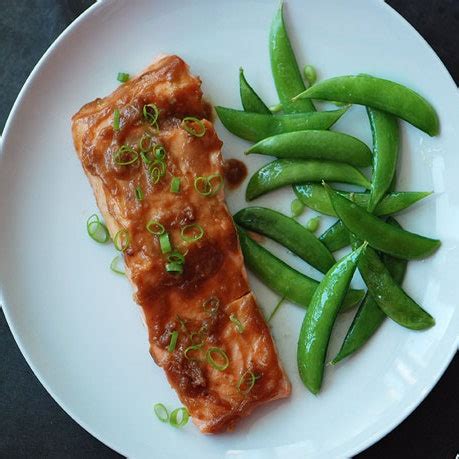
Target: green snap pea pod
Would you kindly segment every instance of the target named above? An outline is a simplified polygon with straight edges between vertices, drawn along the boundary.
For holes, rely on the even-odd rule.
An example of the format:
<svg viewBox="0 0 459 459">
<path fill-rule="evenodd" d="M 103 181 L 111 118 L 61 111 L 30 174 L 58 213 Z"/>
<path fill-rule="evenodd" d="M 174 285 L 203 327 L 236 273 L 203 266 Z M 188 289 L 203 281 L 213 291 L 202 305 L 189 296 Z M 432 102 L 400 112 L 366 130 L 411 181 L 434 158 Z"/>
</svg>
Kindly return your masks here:
<svg viewBox="0 0 459 459">
<path fill-rule="evenodd" d="M 358 238 L 358 239 L 368 241 L 370 246 L 382 252 L 387 253 L 398 258 L 409 259 L 425 258 L 439 248 L 440 240 L 431 239 L 393 226 L 383 221 L 377 217 L 369 213 L 361 207 L 335 192 L 328 185 L 324 185 L 328 192 L 336 213 L 348 230 Z"/>
<path fill-rule="evenodd" d="M 318 239 L 332 252 L 342 249 L 350 244 L 350 235 L 348 231 L 341 221 L 342 220 L 338 220 L 323 233 Z"/>
<path fill-rule="evenodd" d="M 271 209 L 260 207 L 248 207 L 237 212 L 233 217 L 234 221 L 239 225 L 247 229 L 266 236 L 276 241 L 287 248 L 308 263 L 323 273 L 327 272 L 335 263 L 335 259 L 329 250 L 320 242 L 318 238 L 295 220 Z"/>
<path fill-rule="evenodd" d="M 407 328 L 415 330 L 421 330 L 429 328 L 436 324 L 432 316 L 417 304 L 413 299 L 408 296 L 392 277 L 389 271 L 373 249 L 369 247 L 361 258 L 358 265 L 360 273 L 371 295 L 374 299 L 381 310 L 394 321 Z"/>
<path fill-rule="evenodd" d="M 241 228 L 237 226 L 241 248 L 244 256 L 244 260 L 249 269 L 260 278 L 263 283 L 286 299 L 303 307 L 307 308 L 316 289 L 320 283 L 303 274 L 288 265 L 250 238 L 246 232 Z M 347 294 L 342 306 L 342 311 L 346 311 L 356 306 L 363 298 L 365 294 L 364 290 L 350 290 Z"/>
<path fill-rule="evenodd" d="M 309 305 L 300 331 L 297 353 L 297 362 L 300 376 L 304 384 L 312 393 L 317 394 L 320 390 L 323 378 L 325 360 L 329 341 L 334 323 L 357 266 L 358 262 L 366 247 L 366 242 L 335 264 L 328 272 L 316 290 Z"/>
<path fill-rule="evenodd" d="M 293 189 L 298 199 L 305 205 L 316 211 L 326 215 L 337 216 L 335 211 L 332 205 L 327 192 L 321 184 L 308 183 L 306 184 L 294 185 Z M 373 214 L 381 216 L 393 214 L 407 208 L 422 199 L 432 194 L 431 192 L 391 192 L 375 207 Z M 352 194 L 353 202 L 362 207 L 367 208 L 370 198 L 369 193 L 360 193 L 356 192 Z M 350 200 L 351 193 L 337 190 L 334 190 Z"/>
<path fill-rule="evenodd" d="M 340 350 L 331 363 L 335 364 L 359 350 L 374 334 L 380 326 L 386 317 L 386 315 L 380 308 L 370 293 L 368 291 L 365 299 L 361 304 L 357 313 L 347 333 Z M 388 255 L 383 255 L 382 260 L 393 279 L 399 285 L 401 285 L 406 271 L 407 261 L 395 258 Z M 390 218 L 388 222 L 396 226 L 399 226 L 395 220 Z"/>
<path fill-rule="evenodd" d="M 295 97 L 294 100 L 306 98 L 334 101 L 363 105 L 384 111 L 401 118 L 432 136 L 439 134 L 439 121 L 436 111 L 428 101 L 414 91 L 402 85 L 389 80 L 363 74 L 342 76 L 324 80 L 312 86 Z"/>
<path fill-rule="evenodd" d="M 264 139 L 254 145 L 246 151 L 246 154 L 255 153 L 290 159 L 316 159 L 343 162 L 359 167 L 365 167 L 371 165 L 372 161 L 372 157 L 371 152 L 367 145 L 358 139 L 349 135 L 339 132 L 323 130 L 309 130 L 305 131 L 299 131 L 281 134 Z"/>
<path fill-rule="evenodd" d="M 348 107 L 336 110 L 304 113 L 272 115 L 257 113 L 250 113 L 220 106 L 216 106 L 215 109 L 219 118 L 225 127 L 231 132 L 241 138 L 255 142 L 271 136 L 287 132 L 312 129 L 319 130 L 325 130 L 331 127 L 348 109 Z"/>
<path fill-rule="evenodd" d="M 242 105 L 245 111 L 249 112 L 265 114 L 272 115 L 268 107 L 264 103 L 258 95 L 249 84 L 246 79 L 242 68 L 240 68 L 239 78 L 240 88 L 240 94 Z"/>
<path fill-rule="evenodd" d="M 283 16 L 283 5 L 281 4 L 275 16 L 271 25 L 269 40 L 270 53 L 272 72 L 277 92 L 285 113 L 293 113 L 315 111 L 312 101 L 306 99 L 294 102 L 292 102 L 292 98 L 301 92 L 305 90 L 305 85 L 294 54 L 288 35 Z"/>
<path fill-rule="evenodd" d="M 366 177 L 356 168 L 348 164 L 328 161 L 310 160 L 295 160 L 281 159 L 270 162 L 254 173 L 250 179 L 246 191 L 246 199 L 249 201 L 263 194 L 287 185 L 295 184 L 312 181 L 319 182 L 323 180 L 327 181 L 353 184 L 369 189 L 370 183 Z"/>
<path fill-rule="evenodd" d="M 368 117 L 369 117 L 373 140 L 373 170 L 371 183 L 370 197 L 367 209 L 371 214 L 384 196 L 390 187 L 394 178 L 395 174 L 398 156 L 399 136 L 398 120 L 394 116 L 376 109 L 367 108 Z"/>
</svg>

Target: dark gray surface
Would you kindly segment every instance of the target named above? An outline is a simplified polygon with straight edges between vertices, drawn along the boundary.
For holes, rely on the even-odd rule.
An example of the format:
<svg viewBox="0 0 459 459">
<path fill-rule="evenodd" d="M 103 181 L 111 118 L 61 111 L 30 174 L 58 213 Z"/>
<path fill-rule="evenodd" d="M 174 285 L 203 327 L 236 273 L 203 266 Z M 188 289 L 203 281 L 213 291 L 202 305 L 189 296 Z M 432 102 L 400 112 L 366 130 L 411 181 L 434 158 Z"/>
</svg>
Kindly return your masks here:
<svg viewBox="0 0 459 459">
<path fill-rule="evenodd" d="M 0 458 L 114 458 L 120 456 L 100 443 L 75 423 L 53 400 L 36 379 L 20 353 L 1 312 L 0 317 L 0 422 Z M 91 4 L 92 0 L 0 0 L 0 83 L 0 128 L 2 129 L 12 105 L 21 87 L 35 64 L 55 38 L 68 24 Z M 402 424 L 378 443 L 361 454 L 357 458 L 437 458 L 454 459 L 459 450 L 458 429 L 458 383 L 459 361 L 457 355 L 445 374 L 429 396 Z M 459 78 L 459 0 L 389 0 L 388 2 L 413 24 L 437 52 L 457 82 Z"/>
</svg>

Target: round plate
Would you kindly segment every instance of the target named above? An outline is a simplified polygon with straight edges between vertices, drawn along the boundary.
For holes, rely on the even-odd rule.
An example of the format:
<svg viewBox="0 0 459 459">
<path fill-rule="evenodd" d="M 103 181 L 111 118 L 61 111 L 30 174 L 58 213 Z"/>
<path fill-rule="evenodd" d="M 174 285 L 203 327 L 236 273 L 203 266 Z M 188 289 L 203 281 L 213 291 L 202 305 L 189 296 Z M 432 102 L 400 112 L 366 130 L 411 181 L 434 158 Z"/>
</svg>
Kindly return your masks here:
<svg viewBox="0 0 459 459">
<path fill-rule="evenodd" d="M 203 81 L 204 92 L 212 103 L 240 107 L 238 92 L 238 68 L 243 65 L 248 79 L 268 103 L 276 103 L 268 55 L 268 30 L 279 1 L 239 0 L 228 1 L 104 1 L 87 10 L 51 47 L 27 81 L 13 109 L 5 129 L 0 164 L 0 274 L 4 311 L 13 333 L 30 366 L 53 397 L 81 425 L 112 448 L 129 457 L 188 457 L 289 458 L 350 456 L 367 447 L 396 426 L 420 403 L 441 375 L 456 349 L 459 324 L 457 268 L 459 223 L 458 145 L 459 103 L 457 89 L 442 63 L 420 36 L 381 0 L 287 1 L 286 16 L 299 62 L 316 65 L 320 78 L 364 72 L 405 83 L 430 99 L 440 114 L 442 133 L 434 139 L 402 122 L 403 145 L 398 184 L 399 190 L 434 190 L 436 194 L 399 218 L 408 229 L 442 239 L 442 248 L 430 259 L 410 264 L 404 288 L 437 319 L 436 327 L 424 332 L 409 331 L 388 320 L 363 351 L 334 368 L 327 367 L 324 389 L 316 398 L 302 387 L 296 368 L 296 341 L 304 311 L 292 305 L 285 305 L 271 323 L 283 362 L 294 386 L 290 400 L 268 404 L 240 423 L 235 432 L 211 437 L 200 434 L 191 424 L 181 431 L 157 421 L 151 406 L 160 401 L 173 408 L 180 404 L 161 371 L 150 359 L 146 334 L 126 280 L 107 269 L 115 249 L 97 245 L 86 236 L 85 220 L 97 207 L 72 145 L 69 118 L 86 102 L 109 93 L 117 86 L 117 71 L 138 72 L 161 53 L 175 53 L 184 58 Z M 363 107 L 353 107 L 336 128 L 357 135 L 370 144 L 370 131 Z M 247 144 L 233 137 L 217 122 L 226 157 L 240 157 Z M 287 212 L 293 196 L 291 190 L 281 190 L 258 201 Z M 255 279 L 250 280 L 263 310 L 269 313 L 278 299 Z M 331 344 L 330 357 L 337 349 L 353 314 L 339 318 Z M 232 211 L 244 206 L 244 187 L 227 196 Z M 272 243 L 268 246 L 294 265 L 307 271 L 306 265 Z M 247 161 L 251 171 L 269 159 L 252 156 Z M 308 210 L 304 220 L 315 214 Z"/>
</svg>

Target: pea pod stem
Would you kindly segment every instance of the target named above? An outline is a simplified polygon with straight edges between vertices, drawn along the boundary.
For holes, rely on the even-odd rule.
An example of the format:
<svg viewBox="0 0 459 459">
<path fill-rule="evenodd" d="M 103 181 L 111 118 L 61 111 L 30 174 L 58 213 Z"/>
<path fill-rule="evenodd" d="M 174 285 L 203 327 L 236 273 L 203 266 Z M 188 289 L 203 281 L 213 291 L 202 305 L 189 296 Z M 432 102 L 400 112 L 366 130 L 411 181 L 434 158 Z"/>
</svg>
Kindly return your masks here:
<svg viewBox="0 0 459 459">
<path fill-rule="evenodd" d="M 362 105 L 380 110 L 401 118 L 432 136 L 439 134 L 439 121 L 436 111 L 428 101 L 414 91 L 401 84 L 389 80 L 361 74 L 335 77 L 317 83 L 296 96 L 293 101 L 304 99 L 316 99 L 349 103 Z"/>
<path fill-rule="evenodd" d="M 261 281 L 274 291 L 291 302 L 295 303 L 304 308 L 308 306 L 319 282 L 297 271 L 275 256 L 270 252 L 250 238 L 248 234 L 241 227 L 237 226 L 241 248 L 244 256 L 244 260 L 249 269 L 261 279 Z M 348 310 L 356 306 L 363 298 L 365 294 L 363 290 L 350 290 L 346 296 L 342 306 L 342 311 Z"/>
<path fill-rule="evenodd" d="M 250 207 L 241 210 L 234 215 L 234 221 L 239 225 L 247 229 L 268 237 L 274 240 L 290 250 L 312 266 L 325 274 L 335 262 L 335 259 L 329 250 L 309 231 L 295 220 L 271 209 L 260 207 Z"/>
<path fill-rule="evenodd" d="M 244 72 L 242 68 L 240 68 L 239 75 L 240 91 L 240 95 L 243 108 L 247 112 L 259 113 L 264 114 L 271 115 L 271 112 L 251 86 L 249 84 L 244 76 Z"/>
<path fill-rule="evenodd" d="M 281 3 L 277 12 L 272 22 L 270 30 L 269 43 L 270 54 L 272 73 L 277 92 L 285 113 L 293 113 L 315 111 L 314 106 L 310 100 L 300 100 L 292 103 L 292 98 L 297 94 L 305 90 L 305 85 L 294 54 L 288 34 L 283 15 L 283 3 Z"/>
<path fill-rule="evenodd" d="M 371 214 L 390 187 L 394 178 L 395 174 L 398 156 L 399 134 L 398 120 L 394 116 L 376 109 L 371 108 L 367 108 L 373 139 L 373 170 L 371 182 L 370 197 L 367 208 Z"/>
<path fill-rule="evenodd" d="M 347 163 L 359 167 L 365 167 L 371 165 L 372 161 L 372 157 L 371 152 L 367 145 L 358 139 L 349 135 L 339 132 L 323 130 L 308 130 L 306 131 L 299 131 L 281 134 L 264 139 L 260 141 L 247 150 L 246 154 L 254 153 L 273 156 L 278 158 L 295 159 L 312 159 L 327 160 Z"/>
<path fill-rule="evenodd" d="M 310 129 L 321 130 L 329 129 L 348 109 L 348 107 L 336 110 L 317 112 L 302 113 L 282 114 L 276 115 L 246 112 L 220 106 L 216 106 L 215 109 L 220 120 L 227 129 L 238 137 L 255 142 L 271 136 L 283 133 Z"/>
<path fill-rule="evenodd" d="M 440 245 L 440 241 L 429 238 L 397 228 L 379 219 L 375 216 L 369 213 L 361 207 L 335 192 L 328 185 L 324 184 L 327 190 L 336 213 L 348 230 L 360 240 L 368 241 L 371 247 L 398 258 L 409 259 L 423 258 L 428 256 L 438 249 Z"/>
<path fill-rule="evenodd" d="M 315 395 L 319 392 L 322 384 L 325 360 L 332 329 L 342 302 L 350 284 L 359 260 L 366 247 L 366 242 L 335 264 L 327 273 L 316 290 L 310 303 L 301 327 L 298 343 L 297 362 L 300 376 L 304 385 Z"/>
<path fill-rule="evenodd" d="M 365 299 L 361 304 L 338 353 L 331 363 L 335 364 L 356 352 L 364 346 L 379 328 L 387 316 L 380 308 L 371 293 L 367 292 Z M 398 285 L 402 285 L 403 279 L 406 271 L 407 261 L 395 258 L 388 255 L 383 255 L 382 260 L 391 276 Z M 387 222 L 397 227 L 399 224 L 393 219 L 389 218 Z"/>
<path fill-rule="evenodd" d="M 287 185 L 296 184 L 313 181 L 314 182 L 319 182 L 323 180 L 334 182 L 348 183 L 364 187 L 368 189 L 370 186 L 370 182 L 359 170 L 348 164 L 328 161 L 310 160 L 294 160 L 280 159 L 267 164 L 261 168 L 250 178 L 246 192 L 246 199 L 249 201 L 266 193 Z"/>
</svg>

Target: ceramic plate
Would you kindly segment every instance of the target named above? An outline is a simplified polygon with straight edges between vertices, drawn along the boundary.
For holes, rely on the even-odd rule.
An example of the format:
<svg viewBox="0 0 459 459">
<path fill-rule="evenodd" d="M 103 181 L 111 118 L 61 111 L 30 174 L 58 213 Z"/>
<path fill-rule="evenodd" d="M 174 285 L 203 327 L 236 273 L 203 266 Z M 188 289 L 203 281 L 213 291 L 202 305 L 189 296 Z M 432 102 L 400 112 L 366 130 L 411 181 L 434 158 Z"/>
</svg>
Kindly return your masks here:
<svg viewBox="0 0 459 459">
<path fill-rule="evenodd" d="M 423 39 L 399 16 L 380 0 L 286 1 L 286 16 L 299 62 L 315 64 L 320 78 L 364 72 L 399 81 L 419 91 L 434 104 L 441 118 L 441 135 L 433 139 L 402 122 L 403 145 L 398 180 L 398 190 L 434 190 L 436 194 L 400 217 L 401 223 L 411 230 L 442 239 L 442 247 L 433 258 L 410 264 L 404 288 L 437 319 L 437 326 L 425 332 L 412 332 L 388 320 L 362 352 L 335 368 L 327 368 L 324 390 L 316 398 L 303 388 L 296 371 L 296 344 L 303 310 L 286 304 L 271 323 L 282 360 L 294 386 L 291 399 L 267 405 L 239 424 L 235 432 L 216 436 L 203 436 L 191 424 L 181 431 L 157 421 L 151 406 L 160 401 L 171 407 L 180 406 L 177 397 L 149 356 L 147 338 L 127 281 L 108 270 L 115 249 L 95 244 L 86 234 L 85 219 L 96 210 L 95 201 L 71 143 L 70 117 L 86 102 L 109 93 L 117 86 L 117 71 L 137 73 L 161 53 L 177 53 L 190 64 L 192 72 L 202 77 L 204 93 L 212 103 L 240 108 L 237 69 L 244 67 L 248 79 L 269 104 L 277 103 L 269 66 L 268 31 L 278 0 L 187 1 L 107 0 L 94 5 L 69 28 L 48 51 L 26 83 L 6 124 L 0 161 L 0 275 L 3 309 L 19 346 L 41 382 L 64 409 L 89 432 L 120 453 L 133 458 L 289 458 L 350 456 L 372 444 L 402 421 L 430 391 L 456 351 L 459 323 L 457 270 L 459 223 L 458 153 L 459 99 L 456 87 L 445 67 Z M 370 143 L 370 132 L 363 107 L 355 107 L 335 126 Z M 224 143 L 224 157 L 240 157 L 247 144 L 231 135 L 217 122 L 217 130 Z M 292 191 L 283 189 L 258 201 L 288 212 Z M 273 308 L 278 298 L 252 277 L 251 283 L 266 314 Z M 331 355 L 337 350 L 353 314 L 339 318 L 331 345 Z M 232 212 L 244 206 L 244 186 L 227 196 Z M 269 247 L 287 261 L 308 273 L 308 267 L 273 243 Z M 253 157 L 246 160 L 251 171 L 269 159 Z M 308 210 L 303 220 L 315 214 Z"/>
</svg>

